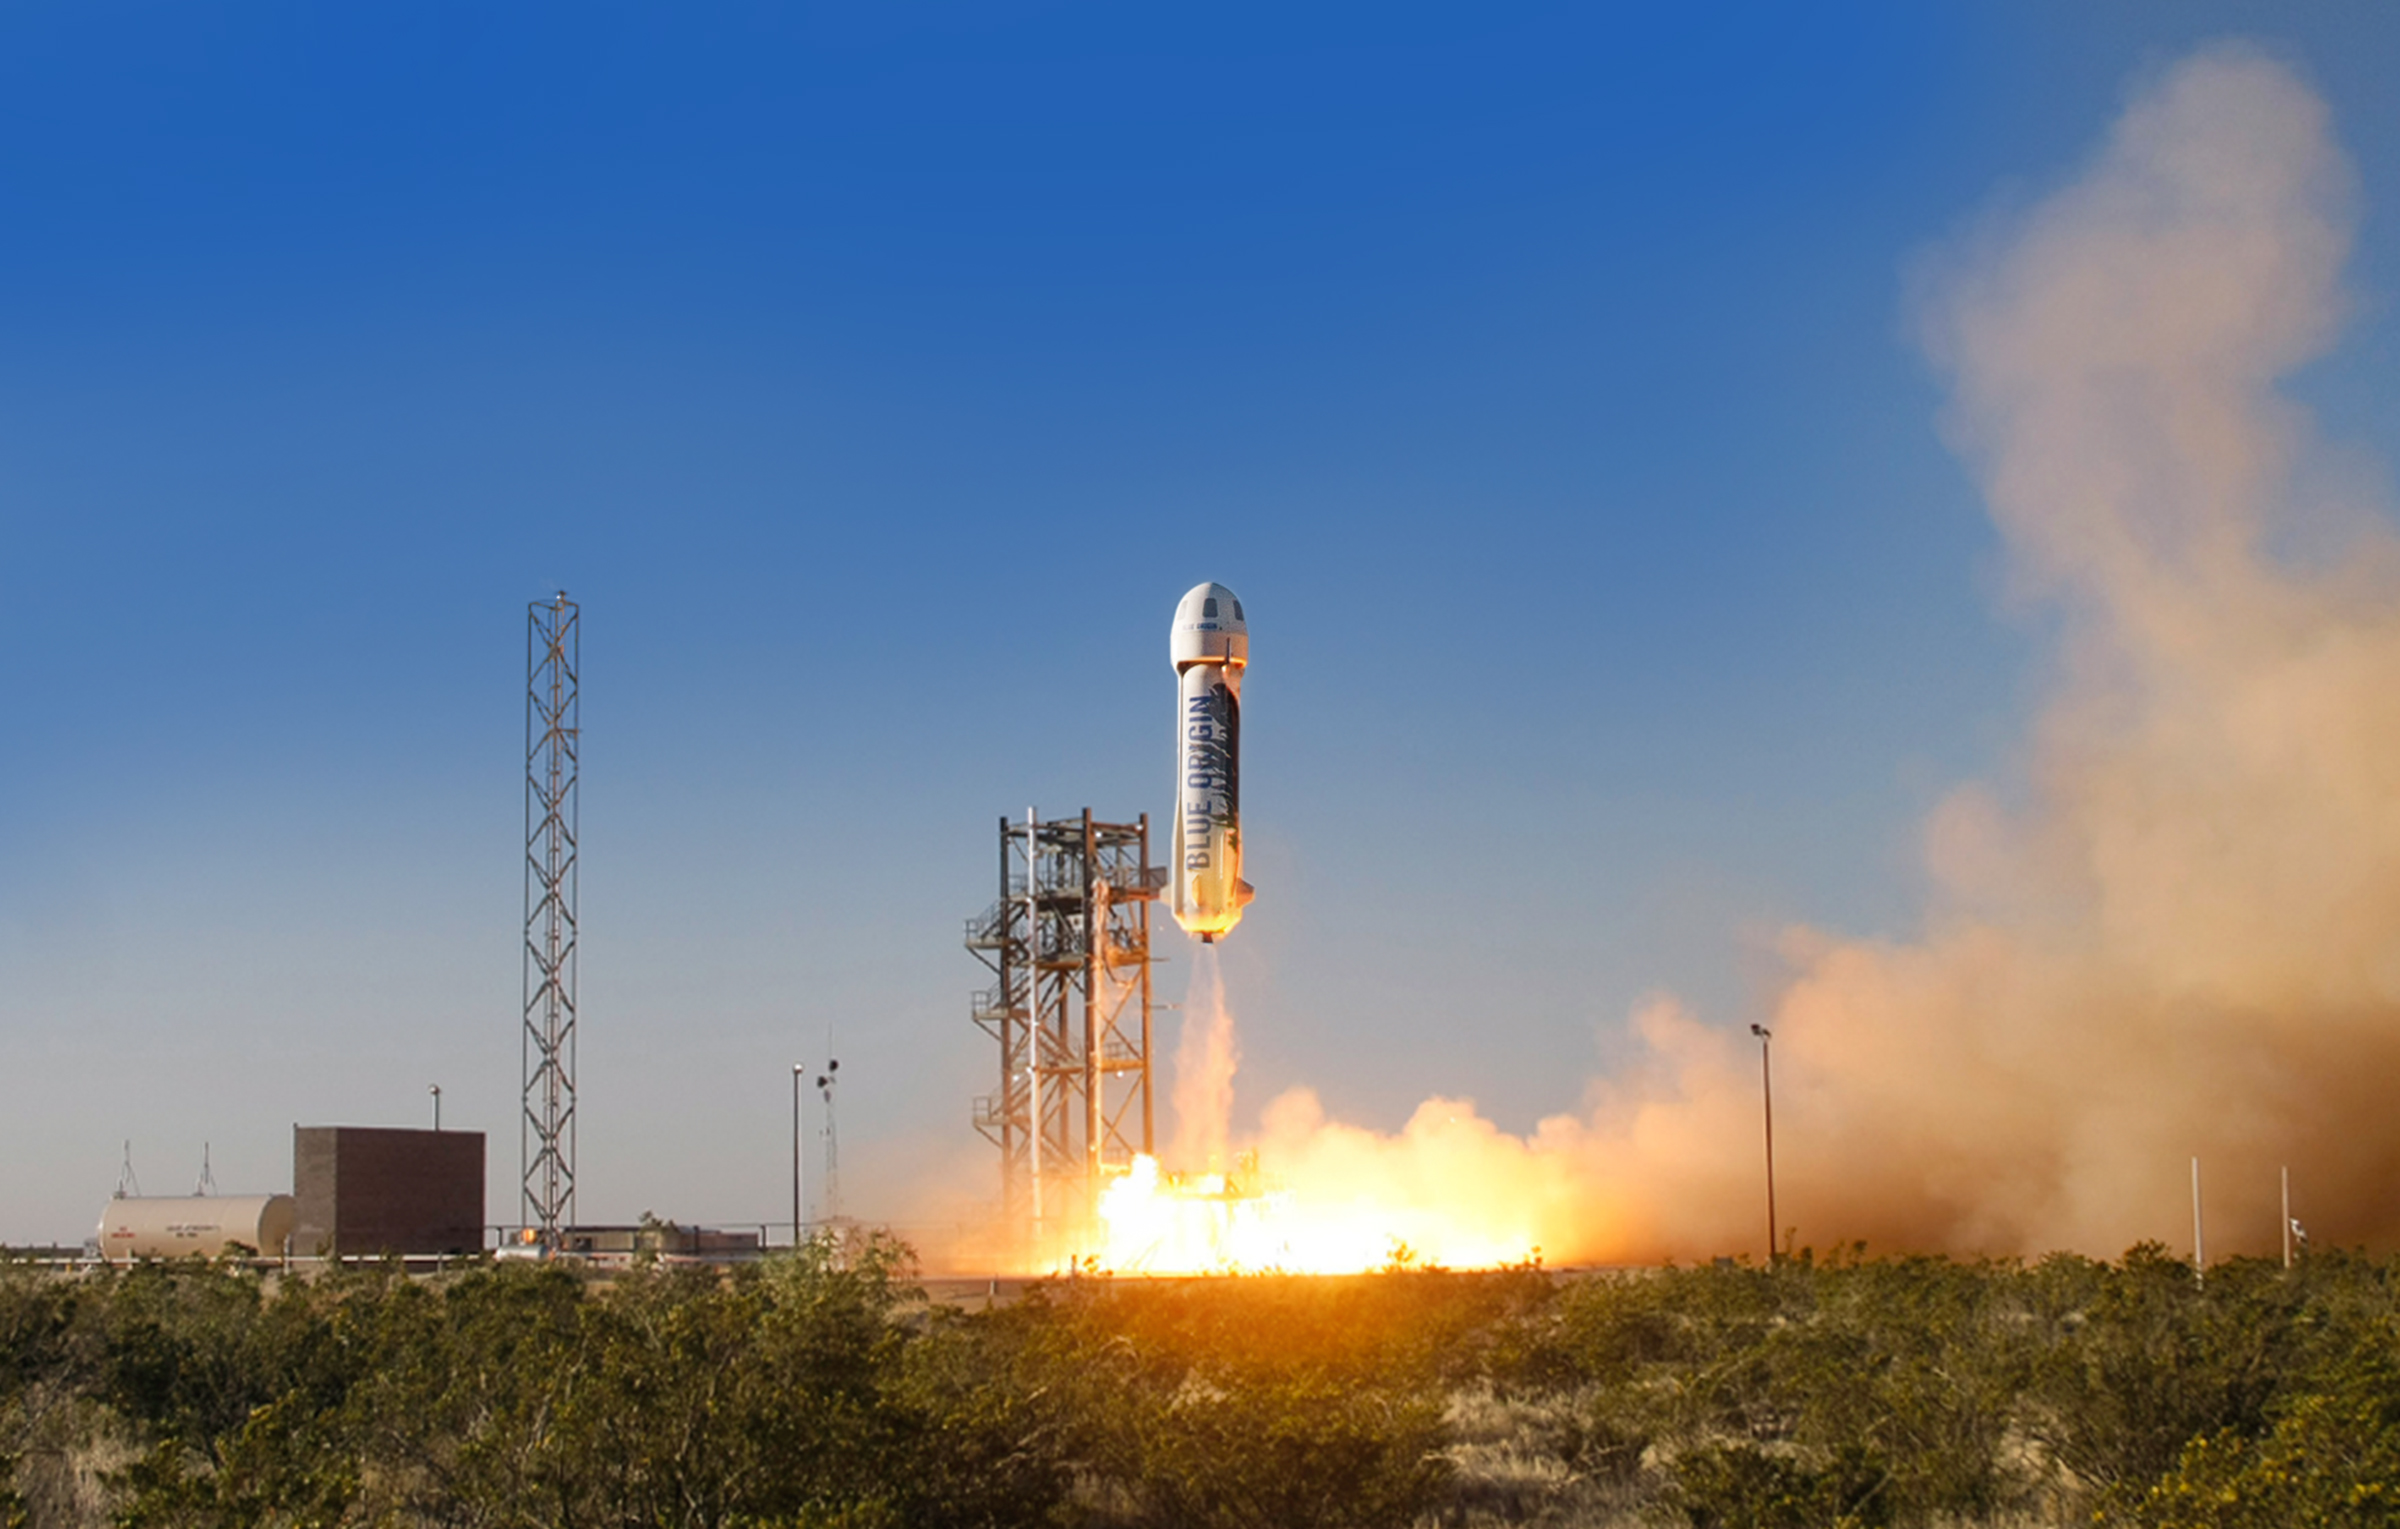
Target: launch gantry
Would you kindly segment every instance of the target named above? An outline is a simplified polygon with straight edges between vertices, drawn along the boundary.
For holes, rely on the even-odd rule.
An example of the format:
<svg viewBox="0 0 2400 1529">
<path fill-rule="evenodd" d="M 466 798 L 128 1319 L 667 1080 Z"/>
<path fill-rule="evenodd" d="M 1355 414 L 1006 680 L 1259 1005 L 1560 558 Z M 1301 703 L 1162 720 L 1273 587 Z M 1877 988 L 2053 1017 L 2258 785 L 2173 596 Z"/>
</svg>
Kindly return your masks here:
<svg viewBox="0 0 2400 1529">
<path fill-rule="evenodd" d="M 1150 864 L 1147 814 L 1132 823 L 1097 823 L 1090 813 L 1043 823 L 1030 808 L 1023 820 L 999 820 L 999 901 L 967 924 L 965 945 L 998 979 L 973 999 L 973 1019 L 1000 1043 L 1000 1089 L 976 1100 L 975 1126 L 1000 1149 L 1002 1212 L 1010 1234 L 1076 1228 L 1089 1222 L 1105 1175 L 1130 1168 L 1135 1153 L 1153 1153 L 1152 1021 L 1148 909 L 1165 884 L 1166 871 Z"/>
</svg>

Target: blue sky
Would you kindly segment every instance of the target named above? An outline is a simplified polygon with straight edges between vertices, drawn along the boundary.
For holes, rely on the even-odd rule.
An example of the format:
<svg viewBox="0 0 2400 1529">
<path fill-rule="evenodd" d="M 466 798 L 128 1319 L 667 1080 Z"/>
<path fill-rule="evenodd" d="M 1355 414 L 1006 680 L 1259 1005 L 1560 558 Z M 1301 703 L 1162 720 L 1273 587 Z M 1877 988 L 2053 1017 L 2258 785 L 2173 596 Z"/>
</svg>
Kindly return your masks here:
<svg viewBox="0 0 2400 1529">
<path fill-rule="evenodd" d="M 2051 658 L 2041 612 L 2010 606 L 1988 522 L 1939 433 L 1940 389 L 1908 333 L 1907 274 L 1930 246 L 2072 174 L 2134 81 L 2201 40 L 2239 33 L 2295 58 L 2325 93 L 2365 186 L 2357 328 L 2298 384 L 2332 436 L 2399 459 L 2397 21 L 2380 5 L 2104 4 L 1721 8 L 1219 6 L 1197 13 L 1093 4 L 723 8 L 38 4 L 0 17 L 0 1237 L 72 1240 L 95 1219 L 128 1138 L 146 1190 L 184 1188 L 208 1141 L 225 1188 L 286 1188 L 291 1123 L 416 1123 L 439 1082 L 449 1123 L 492 1131 L 492 1216 L 514 1209 L 524 604 L 563 586 L 585 610 L 583 1215 L 755 1221 L 784 1213 L 790 1064 L 840 1037 L 845 1175 L 866 1203 L 921 1175 L 982 1171 L 966 1111 L 995 1062 L 965 1008 L 980 975 L 957 932 L 991 895 L 994 820 L 1024 808 L 1169 813 L 1168 613 L 1207 577 L 1240 590 L 1254 622 L 1244 802 L 1258 903 L 1226 954 L 1249 1106 L 1305 1082 L 1340 1116 L 1389 1127 L 1430 1091 L 1466 1093 L 1511 1128 L 1575 1103 L 1643 994 L 1670 988 L 1725 1026 L 1756 1017 L 1784 923 L 1905 934 L 1919 907 L 1918 820 L 1961 777 L 2008 778 Z"/>
</svg>

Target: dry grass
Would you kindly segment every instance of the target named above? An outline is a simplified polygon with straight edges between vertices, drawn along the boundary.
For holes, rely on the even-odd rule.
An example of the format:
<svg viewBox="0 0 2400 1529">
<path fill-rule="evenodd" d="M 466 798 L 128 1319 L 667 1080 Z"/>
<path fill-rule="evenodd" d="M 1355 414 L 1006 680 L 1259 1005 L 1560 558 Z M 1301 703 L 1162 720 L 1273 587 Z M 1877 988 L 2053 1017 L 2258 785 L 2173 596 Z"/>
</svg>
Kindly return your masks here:
<svg viewBox="0 0 2400 1529">
<path fill-rule="evenodd" d="M 28 1529 L 94 1529 L 113 1522 L 119 1496 L 110 1479 L 125 1470 L 138 1454 L 121 1423 L 108 1410 L 86 1399 L 56 1394 L 53 1387 L 37 1384 L 0 1418 L 0 1436 L 15 1459 L 15 1505 Z"/>
<path fill-rule="evenodd" d="M 1659 1521 L 1642 1513 L 1638 1461 L 1612 1460 L 1596 1447 L 1590 1424 L 1593 1394 L 1583 1389 L 1527 1397 L 1503 1395 L 1485 1386 L 1453 1393 L 1443 1419 L 1453 1439 L 1443 1452 L 1453 1471 L 1446 1504 L 1418 1522 L 1427 1529 L 1495 1529 L 1499 1526 L 1532 1526 L 1536 1529 L 1625 1529 Z"/>
</svg>

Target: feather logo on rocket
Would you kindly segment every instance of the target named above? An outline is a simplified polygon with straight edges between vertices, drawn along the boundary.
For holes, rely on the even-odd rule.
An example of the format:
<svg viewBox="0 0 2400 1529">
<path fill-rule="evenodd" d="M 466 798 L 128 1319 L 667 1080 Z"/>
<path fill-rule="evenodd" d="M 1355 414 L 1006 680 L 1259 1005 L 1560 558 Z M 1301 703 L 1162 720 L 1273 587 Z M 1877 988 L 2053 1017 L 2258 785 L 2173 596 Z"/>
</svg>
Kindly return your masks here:
<svg viewBox="0 0 2400 1529">
<path fill-rule="evenodd" d="M 1178 776 L 1172 914 L 1183 929 L 1209 943 L 1238 924 L 1255 891 L 1242 878 L 1239 812 L 1240 686 L 1247 659 L 1247 626 L 1239 599 L 1227 587 L 1211 582 L 1194 587 L 1178 604 L 1171 633 L 1171 655 L 1178 677 Z"/>
</svg>

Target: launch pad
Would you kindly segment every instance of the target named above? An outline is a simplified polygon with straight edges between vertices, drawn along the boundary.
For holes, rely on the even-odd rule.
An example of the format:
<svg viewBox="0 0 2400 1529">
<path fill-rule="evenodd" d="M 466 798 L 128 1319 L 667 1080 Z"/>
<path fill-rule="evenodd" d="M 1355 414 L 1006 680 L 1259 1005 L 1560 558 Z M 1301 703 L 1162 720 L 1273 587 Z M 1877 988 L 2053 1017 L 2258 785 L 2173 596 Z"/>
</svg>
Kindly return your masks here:
<svg viewBox="0 0 2400 1529">
<path fill-rule="evenodd" d="M 999 1151 L 1004 1234 L 1032 1249 L 1054 1236 L 1091 1226 L 1104 1180 L 1131 1169 L 1136 1155 L 1154 1153 L 1150 907 L 1167 884 L 1167 870 L 1151 865 L 1148 815 L 1126 824 L 1096 821 L 1090 812 L 1044 822 L 1030 808 L 1024 819 L 998 821 L 999 898 L 966 926 L 965 945 L 997 978 L 972 1001 L 972 1019 L 999 1043 L 999 1088 L 975 1101 L 974 1124 Z"/>
<path fill-rule="evenodd" d="M 1149 905 L 1171 891 L 1173 921 L 1207 943 L 1236 926 L 1254 891 L 1240 876 L 1239 694 L 1248 654 L 1247 620 L 1233 591 L 1214 582 L 1194 586 L 1179 602 L 1170 631 L 1170 656 L 1177 678 L 1177 792 L 1169 867 L 1152 865 L 1148 814 L 1128 823 L 1097 822 L 1088 807 L 1077 818 L 999 820 L 999 898 L 967 925 L 965 945 L 998 979 L 973 999 L 972 1018 L 999 1042 L 1000 1088 L 975 1100 L 974 1124 L 1000 1151 L 1001 1242 L 1019 1256 L 1069 1248 L 1102 1228 L 1104 1198 L 1141 1170 L 1156 1188 Z"/>
</svg>

